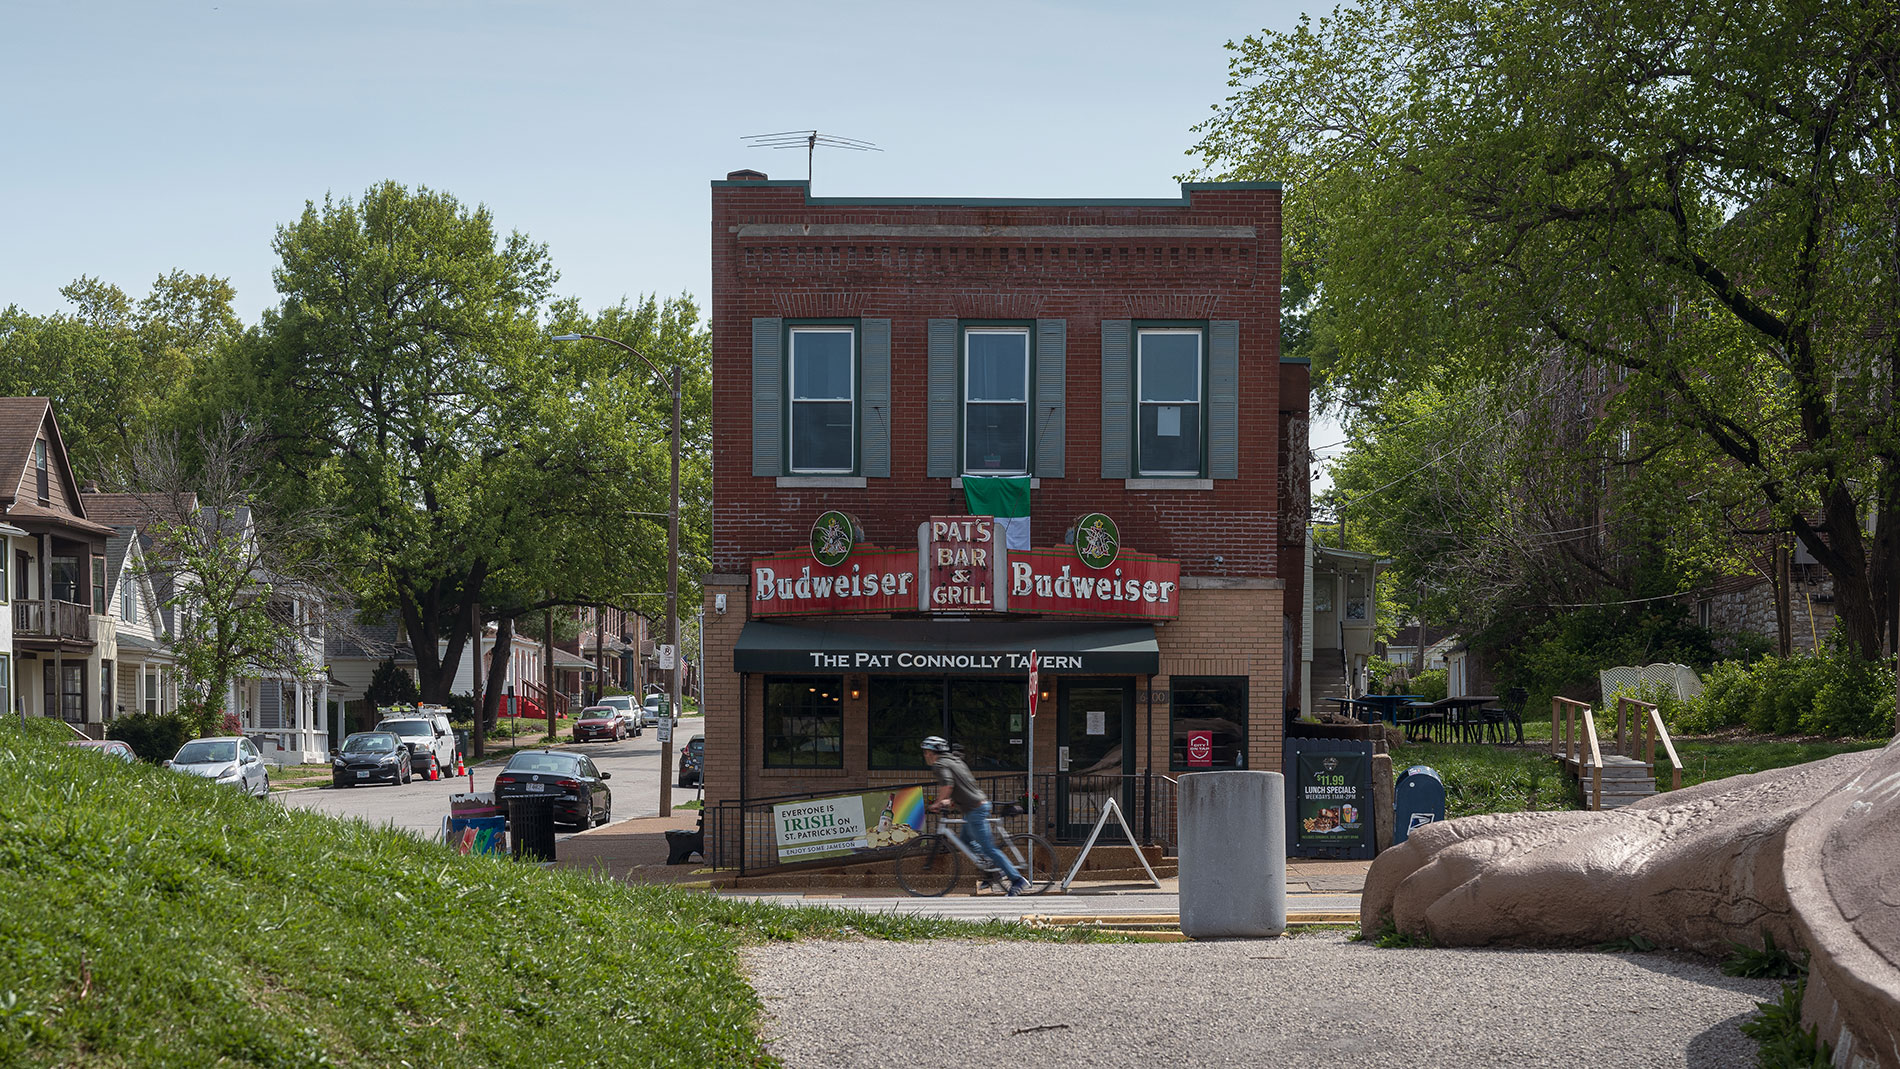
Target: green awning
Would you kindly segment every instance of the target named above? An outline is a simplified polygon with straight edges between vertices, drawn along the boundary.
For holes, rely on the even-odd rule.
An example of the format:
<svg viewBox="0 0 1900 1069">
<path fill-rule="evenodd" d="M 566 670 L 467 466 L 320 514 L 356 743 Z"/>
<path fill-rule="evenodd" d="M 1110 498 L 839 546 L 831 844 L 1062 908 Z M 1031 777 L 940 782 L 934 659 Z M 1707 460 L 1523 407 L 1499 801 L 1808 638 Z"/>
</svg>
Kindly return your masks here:
<svg viewBox="0 0 1900 1069">
<path fill-rule="evenodd" d="M 734 647 L 734 669 L 740 673 L 975 675 L 1007 676 L 1026 675 L 1029 651 L 1037 651 L 1043 672 L 1077 675 L 1153 675 L 1159 671 L 1158 645 L 1153 625 L 1094 625 L 1057 621 L 941 621 L 924 619 L 880 620 L 853 619 L 792 624 L 755 621 L 746 623 Z"/>
</svg>

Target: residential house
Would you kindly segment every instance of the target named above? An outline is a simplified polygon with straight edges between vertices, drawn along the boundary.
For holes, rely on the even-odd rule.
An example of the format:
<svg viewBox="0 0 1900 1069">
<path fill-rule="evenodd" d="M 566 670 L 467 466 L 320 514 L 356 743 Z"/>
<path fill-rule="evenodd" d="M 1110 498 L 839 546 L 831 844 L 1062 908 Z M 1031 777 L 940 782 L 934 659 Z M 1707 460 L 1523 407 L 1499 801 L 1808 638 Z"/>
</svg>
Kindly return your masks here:
<svg viewBox="0 0 1900 1069">
<path fill-rule="evenodd" d="M 1379 573 L 1387 562 L 1375 554 L 1338 549 L 1316 543 L 1309 528 L 1306 550 L 1307 590 L 1306 616 L 1309 622 L 1302 654 L 1307 667 L 1302 676 L 1304 686 L 1301 708 L 1309 714 L 1319 711 L 1315 702 L 1360 696 L 1368 691 L 1367 665 L 1375 647 L 1377 616 L 1376 586 Z"/>
<path fill-rule="evenodd" d="M 107 605 L 114 622 L 116 677 L 113 689 L 112 716 L 139 711 L 156 713 L 176 711 L 179 703 L 179 680 L 176 658 L 170 647 L 176 611 L 172 605 L 173 579 L 169 569 L 152 566 L 153 523 L 168 510 L 163 499 L 153 495 L 102 493 L 90 485 L 82 488 L 82 499 L 90 517 L 115 529 L 107 545 Z"/>
<path fill-rule="evenodd" d="M 10 606 L 10 636 L 1 670 L 11 708 L 30 715 L 59 717 L 87 736 L 102 737 L 112 703 L 115 668 L 114 618 L 107 612 L 107 545 L 115 530 L 88 517 L 50 402 L 41 397 L 0 398 L 0 474 L 0 503 L 0 518 L 6 526 L 7 572 L 3 593 Z"/>
</svg>

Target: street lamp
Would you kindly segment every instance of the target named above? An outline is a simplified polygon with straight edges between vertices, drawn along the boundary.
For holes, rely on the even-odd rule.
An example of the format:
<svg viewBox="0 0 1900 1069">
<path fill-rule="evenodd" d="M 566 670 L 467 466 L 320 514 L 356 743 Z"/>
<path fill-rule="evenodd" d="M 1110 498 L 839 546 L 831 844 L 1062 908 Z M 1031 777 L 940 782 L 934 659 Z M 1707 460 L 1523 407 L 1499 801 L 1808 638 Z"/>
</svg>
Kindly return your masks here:
<svg viewBox="0 0 1900 1069">
<path fill-rule="evenodd" d="M 678 605 L 679 567 L 679 539 L 681 427 L 682 400 L 680 367 L 676 364 L 671 368 L 670 383 L 672 407 L 671 442 L 671 491 L 668 534 L 668 566 L 669 572 L 666 608 L 666 633 L 673 652 L 673 667 L 670 673 L 668 721 L 676 722 L 680 711 L 681 692 Z M 671 732 L 660 748 L 660 793 L 659 816 L 670 816 L 672 776 Z M 640 350 L 614 338 L 588 333 L 570 333 L 552 337 L 554 341 L 568 342 L 586 339 L 609 343 L 637 357 L 664 380 L 669 376 Z"/>
</svg>

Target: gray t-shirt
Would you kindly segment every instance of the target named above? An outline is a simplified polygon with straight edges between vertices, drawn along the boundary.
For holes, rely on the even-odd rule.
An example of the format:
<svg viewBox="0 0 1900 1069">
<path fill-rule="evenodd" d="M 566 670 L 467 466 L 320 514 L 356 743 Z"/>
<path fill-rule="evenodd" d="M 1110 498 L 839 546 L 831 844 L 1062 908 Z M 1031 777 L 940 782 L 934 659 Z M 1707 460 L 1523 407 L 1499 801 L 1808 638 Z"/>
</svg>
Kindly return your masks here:
<svg viewBox="0 0 1900 1069">
<path fill-rule="evenodd" d="M 979 806 L 987 803 L 987 797 L 980 789 L 964 761 L 950 754 L 941 754 L 931 767 L 938 784 L 948 784 L 951 788 L 951 799 L 958 809 L 966 813 Z"/>
</svg>

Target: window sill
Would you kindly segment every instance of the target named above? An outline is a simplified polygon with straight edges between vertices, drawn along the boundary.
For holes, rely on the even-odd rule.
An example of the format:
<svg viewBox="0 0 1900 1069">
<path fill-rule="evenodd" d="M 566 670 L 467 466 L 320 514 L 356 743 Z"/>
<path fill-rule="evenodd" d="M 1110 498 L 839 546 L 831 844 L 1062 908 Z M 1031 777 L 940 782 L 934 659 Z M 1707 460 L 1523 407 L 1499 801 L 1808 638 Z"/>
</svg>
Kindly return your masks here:
<svg viewBox="0 0 1900 1069">
<path fill-rule="evenodd" d="M 865 488 L 867 484 L 866 476 L 802 476 L 794 475 L 777 477 L 776 484 L 778 488 Z"/>
<path fill-rule="evenodd" d="M 964 478 L 960 476 L 951 478 L 951 489 L 961 489 L 964 485 Z M 1042 480 L 1038 477 L 1031 477 L 1030 482 L 1031 489 L 1041 489 Z M 1009 476 L 1012 477 L 1021 477 L 1019 476 Z"/>
<path fill-rule="evenodd" d="M 1210 491 L 1214 489 L 1214 480 L 1210 478 L 1186 478 L 1164 477 L 1162 478 L 1130 478 L 1124 480 L 1124 488 L 1128 490 L 1149 491 L 1159 490 L 1166 491 Z"/>
</svg>

